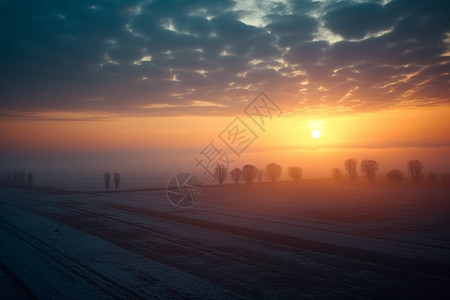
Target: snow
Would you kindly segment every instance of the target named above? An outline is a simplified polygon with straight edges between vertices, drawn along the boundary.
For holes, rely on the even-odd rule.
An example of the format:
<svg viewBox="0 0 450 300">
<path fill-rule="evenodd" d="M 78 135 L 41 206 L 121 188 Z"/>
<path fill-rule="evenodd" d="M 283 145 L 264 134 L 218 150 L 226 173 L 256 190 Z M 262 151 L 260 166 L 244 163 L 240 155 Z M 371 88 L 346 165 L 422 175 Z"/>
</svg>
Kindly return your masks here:
<svg viewBox="0 0 450 300">
<path fill-rule="evenodd" d="M 175 298 L 179 295 L 186 297 L 195 296 L 205 298 L 234 298 L 238 296 L 214 286 L 204 280 L 189 275 L 182 271 L 173 269 L 157 262 L 148 260 L 100 239 L 39 215 L 26 211 L 3 206 L 2 210 L 0 242 L 0 259 L 9 268 L 14 269 L 16 273 L 33 292 L 38 298 L 53 299 L 86 299 L 120 297 L 129 298 L 165 298 L 170 295 Z"/>
<path fill-rule="evenodd" d="M 450 206 L 448 189 L 424 187 L 415 188 L 378 185 L 338 185 L 327 182 L 304 182 L 298 185 L 287 183 L 253 185 L 205 186 L 203 199 L 192 209 L 179 209 L 169 204 L 164 189 L 109 192 L 91 190 L 48 194 L 45 190 L 25 190 L 0 187 L 0 262 L 23 283 L 6 284 L 13 279 L 7 272 L 0 273 L 0 280 L 9 295 L 24 294 L 24 285 L 38 298 L 54 299 L 129 298 L 234 298 L 351 297 L 406 297 L 410 295 L 438 297 L 445 295 L 450 282 Z"/>
</svg>

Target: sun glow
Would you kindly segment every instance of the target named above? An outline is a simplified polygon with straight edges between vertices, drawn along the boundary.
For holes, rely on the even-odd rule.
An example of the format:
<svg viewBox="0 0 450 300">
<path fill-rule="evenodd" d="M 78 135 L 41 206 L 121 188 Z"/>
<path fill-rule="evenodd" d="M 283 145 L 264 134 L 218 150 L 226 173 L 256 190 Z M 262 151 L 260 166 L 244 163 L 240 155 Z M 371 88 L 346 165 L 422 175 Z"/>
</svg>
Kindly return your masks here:
<svg viewBox="0 0 450 300">
<path fill-rule="evenodd" d="M 311 134 L 312 138 L 317 139 L 321 137 L 321 132 L 318 130 L 313 130 Z"/>
</svg>

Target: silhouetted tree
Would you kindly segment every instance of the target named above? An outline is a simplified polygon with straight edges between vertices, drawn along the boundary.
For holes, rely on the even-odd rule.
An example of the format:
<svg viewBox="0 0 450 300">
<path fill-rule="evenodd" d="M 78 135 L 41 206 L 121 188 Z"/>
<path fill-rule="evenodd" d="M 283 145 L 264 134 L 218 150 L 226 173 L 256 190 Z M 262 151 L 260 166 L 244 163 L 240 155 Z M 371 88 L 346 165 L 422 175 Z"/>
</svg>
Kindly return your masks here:
<svg viewBox="0 0 450 300">
<path fill-rule="evenodd" d="M 348 159 L 344 161 L 344 163 L 345 169 L 350 180 L 350 181 L 354 181 L 357 177 L 357 161 L 354 159 Z"/>
<path fill-rule="evenodd" d="M 20 170 L 19 173 L 19 184 L 20 186 L 24 186 L 25 184 L 25 172 L 24 170 Z"/>
<path fill-rule="evenodd" d="M 343 176 L 343 173 L 341 169 L 337 168 L 332 168 L 332 175 L 335 180 L 335 181 L 339 181 Z"/>
<path fill-rule="evenodd" d="M 115 189 L 117 190 L 119 186 L 120 182 L 120 174 L 118 173 L 114 173 L 114 177 Z"/>
<path fill-rule="evenodd" d="M 257 168 L 256 173 L 256 179 L 261 183 L 264 176 L 264 171 L 262 167 L 261 168 Z"/>
<path fill-rule="evenodd" d="M 12 177 L 12 185 L 14 186 L 18 185 L 18 172 L 16 171 L 14 171 Z"/>
<path fill-rule="evenodd" d="M 228 170 L 225 166 L 224 164 L 216 164 L 214 175 L 215 178 L 218 182 L 220 186 L 221 186 L 226 179 L 228 174 Z"/>
<path fill-rule="evenodd" d="M 292 178 L 295 183 L 297 183 L 301 178 L 303 174 L 302 172 L 302 168 L 298 167 L 289 167 L 288 170 L 288 174 L 290 178 Z"/>
<path fill-rule="evenodd" d="M 431 172 L 429 173 L 428 173 L 427 177 L 427 181 L 431 184 L 435 184 L 438 180 L 438 176 L 435 172 Z"/>
<path fill-rule="evenodd" d="M 282 171 L 282 167 L 279 165 L 275 163 L 268 163 L 265 169 L 265 173 L 266 177 L 272 181 L 273 183 L 280 178 Z"/>
<path fill-rule="evenodd" d="M 399 170 L 397 168 L 386 173 L 386 178 L 390 181 L 395 183 L 399 183 L 403 181 L 403 173 Z"/>
<path fill-rule="evenodd" d="M 32 173 L 30 172 L 28 172 L 27 177 L 27 185 L 30 186 L 33 184 L 33 179 L 34 177 Z"/>
<path fill-rule="evenodd" d="M 104 174 L 104 181 L 107 191 L 109 188 L 111 176 L 109 172 L 108 172 Z"/>
<path fill-rule="evenodd" d="M 243 166 L 242 171 L 242 177 L 244 181 L 248 184 L 249 184 L 253 183 L 256 177 L 257 173 L 256 171 L 257 169 L 254 165 L 248 164 L 247 164 Z"/>
<path fill-rule="evenodd" d="M 370 182 L 372 182 L 376 175 L 376 173 L 379 168 L 379 164 L 374 160 L 363 160 L 360 167 L 363 174 L 365 174 L 369 181 Z"/>
<path fill-rule="evenodd" d="M 414 183 L 418 183 L 421 181 L 422 177 L 422 175 L 423 165 L 421 161 L 415 159 L 407 162 L 407 169 L 410 175 L 411 175 L 412 181 Z"/>
<path fill-rule="evenodd" d="M 230 176 L 231 178 L 234 182 L 236 184 L 240 181 L 242 176 L 242 172 L 240 168 L 235 168 L 230 172 Z"/>
<path fill-rule="evenodd" d="M 11 173 L 7 173 L 6 176 L 6 183 L 9 185 L 13 184 L 12 183 L 12 177 Z"/>
</svg>

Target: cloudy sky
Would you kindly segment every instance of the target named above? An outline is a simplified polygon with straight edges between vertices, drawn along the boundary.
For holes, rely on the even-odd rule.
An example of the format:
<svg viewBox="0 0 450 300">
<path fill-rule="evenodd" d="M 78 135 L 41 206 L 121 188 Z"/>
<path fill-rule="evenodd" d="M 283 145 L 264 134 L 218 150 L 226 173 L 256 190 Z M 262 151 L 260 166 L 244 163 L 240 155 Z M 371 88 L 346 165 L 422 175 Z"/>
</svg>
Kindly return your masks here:
<svg viewBox="0 0 450 300">
<path fill-rule="evenodd" d="M 287 112 L 326 108 L 337 111 L 374 110 L 395 106 L 430 105 L 449 102 L 450 42 L 450 3 L 444 0 L 342 1 L 203 1 L 143 0 L 109 1 L 82 0 L 72 1 L 1 1 L 2 45 L 0 49 L 0 106 L 3 117 L 39 116 L 39 112 L 87 112 L 99 116 L 111 113 L 155 115 L 200 114 L 233 114 L 242 107 L 242 102 L 254 97 L 258 91 L 263 90 L 281 103 Z"/>
<path fill-rule="evenodd" d="M 200 148 L 211 139 L 232 119 L 217 123 L 210 119 L 192 119 L 200 117 L 232 118 L 242 113 L 242 109 L 261 91 L 265 92 L 281 107 L 286 118 L 311 117 L 310 129 L 323 127 L 322 147 L 373 147 L 373 143 L 356 142 L 373 133 L 380 122 L 406 122 L 395 118 L 398 112 L 408 110 L 402 116 L 410 121 L 395 138 L 377 139 L 383 147 L 412 146 L 450 146 L 447 131 L 450 125 L 444 116 L 450 103 L 450 2 L 445 0 L 323 1 L 297 0 L 272 1 L 142 0 L 105 1 L 93 0 L 50 0 L 42 1 L 0 1 L 2 40 L 0 48 L 0 112 L 2 149 L 33 147 L 72 148 L 81 145 L 103 144 L 103 150 L 118 144 L 141 144 L 144 138 L 164 142 L 171 133 L 173 138 L 165 144 L 178 148 L 172 133 L 186 127 L 189 131 L 204 130 L 206 122 L 211 130 L 203 140 L 196 140 L 189 145 Z M 354 128 L 365 122 L 357 117 L 347 122 L 331 119 L 343 115 L 357 115 L 368 114 L 373 122 L 367 132 L 349 138 L 350 129 L 327 136 L 326 123 L 330 133 L 336 122 L 343 128 Z M 408 129 L 422 110 L 426 113 L 425 127 Z M 432 139 L 411 139 L 418 132 L 431 133 Z M 114 137 L 103 134 L 116 120 Z M 386 115 L 369 115 L 389 110 L 390 119 L 386 120 Z M 273 127 L 280 131 L 285 126 L 294 126 L 288 122 Z M 288 147 L 300 147 L 302 136 L 298 141 Z M 28 128 L 34 128 L 34 134 L 30 134 Z M 291 133 L 286 139 L 296 139 Z M 56 126 L 66 133 L 57 132 Z"/>
</svg>

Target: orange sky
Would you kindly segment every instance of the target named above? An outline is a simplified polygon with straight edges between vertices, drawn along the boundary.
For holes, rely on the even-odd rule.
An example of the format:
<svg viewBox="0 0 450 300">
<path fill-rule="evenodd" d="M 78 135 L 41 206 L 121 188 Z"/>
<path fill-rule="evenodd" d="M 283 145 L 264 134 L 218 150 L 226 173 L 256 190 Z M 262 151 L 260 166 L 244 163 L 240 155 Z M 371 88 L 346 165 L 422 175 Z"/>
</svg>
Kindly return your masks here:
<svg viewBox="0 0 450 300">
<path fill-rule="evenodd" d="M 242 115 L 241 117 L 260 136 L 237 158 L 217 136 L 234 118 L 230 117 L 201 117 L 197 116 L 169 117 L 114 117 L 93 121 L 70 121 L 70 118 L 78 118 L 78 114 L 66 114 L 50 113 L 44 116 L 55 120 L 2 120 L 0 134 L 2 150 L 12 152 L 16 151 L 61 152 L 94 152 L 98 153 L 116 151 L 128 152 L 139 151 L 144 157 L 146 152 L 157 150 L 159 154 L 146 158 L 141 157 L 142 161 L 155 161 L 149 165 L 166 164 L 169 170 L 176 169 L 175 162 L 185 170 L 199 171 L 192 159 L 211 141 L 228 153 L 236 167 L 248 162 L 260 165 L 275 161 L 285 166 L 298 165 L 310 170 L 310 175 L 314 177 L 327 175 L 328 170 L 334 166 L 341 167 L 341 163 L 345 158 L 354 157 L 359 160 L 366 158 L 377 159 L 386 170 L 388 166 L 402 167 L 407 159 L 418 158 L 427 161 L 434 166 L 449 168 L 450 130 L 450 107 L 441 106 L 405 109 L 396 109 L 347 115 L 338 115 L 312 114 L 298 115 L 286 114 L 270 121 L 265 132 L 260 131 L 250 119 Z M 310 135 L 314 129 L 321 130 L 322 138 L 312 139 Z M 139 160 L 136 156 L 134 165 L 130 165 L 131 170 L 139 166 Z"/>
<path fill-rule="evenodd" d="M 244 121 L 251 125 L 259 137 L 248 149 L 255 151 L 279 149 L 369 148 L 450 146 L 450 119 L 450 107 L 440 106 L 409 109 L 394 109 L 374 112 L 332 116 L 307 114 L 294 116 L 290 114 L 275 118 L 268 125 L 266 132 L 261 132 L 248 118 L 241 116 Z M 198 148 L 216 137 L 234 118 L 230 117 L 208 117 L 190 116 L 168 117 L 113 117 L 105 120 L 83 121 L 70 120 L 65 116 L 66 120 L 0 120 L 1 128 L 0 135 L 2 149 L 71 150 L 145 149 L 152 148 Z M 310 135 L 315 128 L 322 132 L 321 139 L 312 139 Z M 59 113 L 52 113 L 54 119 Z"/>
</svg>

